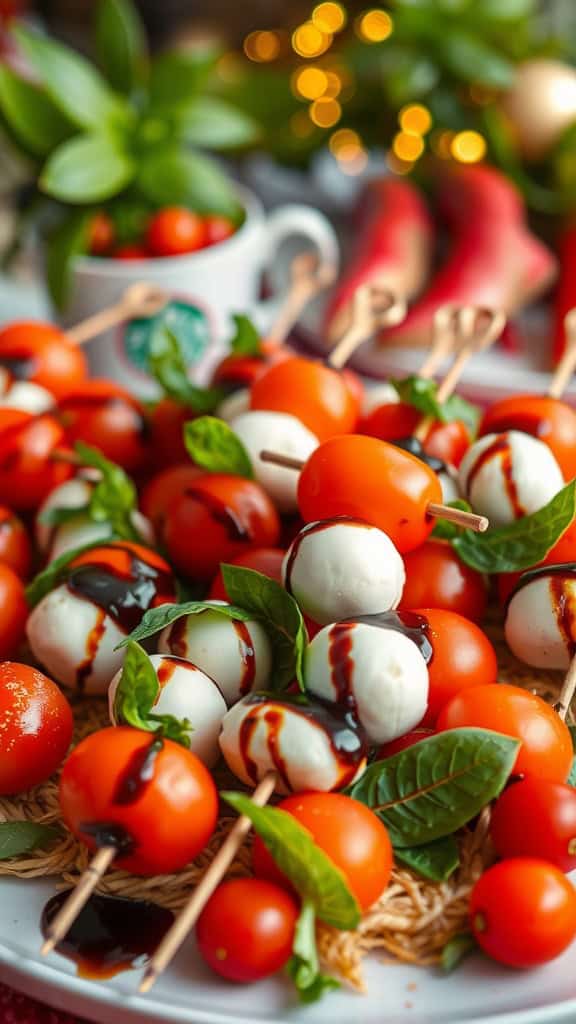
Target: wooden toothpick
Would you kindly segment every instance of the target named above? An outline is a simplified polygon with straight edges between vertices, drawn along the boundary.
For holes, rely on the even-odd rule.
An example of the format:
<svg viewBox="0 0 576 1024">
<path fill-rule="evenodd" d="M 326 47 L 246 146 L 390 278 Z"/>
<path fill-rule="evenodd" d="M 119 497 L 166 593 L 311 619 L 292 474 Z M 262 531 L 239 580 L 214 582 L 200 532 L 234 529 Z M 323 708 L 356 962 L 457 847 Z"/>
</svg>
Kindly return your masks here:
<svg viewBox="0 0 576 1024">
<path fill-rule="evenodd" d="M 569 666 L 558 700 L 554 705 L 554 709 L 562 720 L 565 721 L 567 715 L 576 691 L 576 655 L 574 655 Z"/>
<path fill-rule="evenodd" d="M 576 367 L 576 308 L 569 311 L 564 318 L 564 329 L 567 340 L 566 349 L 552 377 L 548 391 L 548 396 L 557 399 L 561 398 Z"/>
<path fill-rule="evenodd" d="M 341 369 L 360 345 L 371 338 L 381 327 L 397 325 L 406 316 L 406 302 L 382 282 L 375 281 L 357 289 L 352 300 L 352 319 L 349 327 L 328 355 L 327 360 L 328 365 L 335 369 Z"/>
<path fill-rule="evenodd" d="M 169 296 L 167 292 L 155 285 L 142 282 L 130 286 L 116 303 L 102 310 L 66 331 L 67 336 L 76 344 L 83 345 L 98 335 L 124 321 L 138 317 L 150 317 L 159 312 L 169 302 Z"/>
<path fill-rule="evenodd" d="M 313 251 L 307 251 L 297 255 L 293 260 L 290 267 L 290 282 L 288 290 L 281 304 L 271 327 L 266 334 L 266 341 L 270 344 L 282 345 L 307 304 L 316 295 L 331 284 L 336 276 L 336 267 L 328 263 L 321 263 L 317 254 Z"/>
<path fill-rule="evenodd" d="M 41 955 L 45 956 L 51 952 L 65 936 L 87 902 L 97 885 L 116 856 L 117 850 L 115 846 L 101 846 L 81 876 L 78 882 L 54 918 L 48 926 L 46 939 L 41 948 Z"/>
</svg>

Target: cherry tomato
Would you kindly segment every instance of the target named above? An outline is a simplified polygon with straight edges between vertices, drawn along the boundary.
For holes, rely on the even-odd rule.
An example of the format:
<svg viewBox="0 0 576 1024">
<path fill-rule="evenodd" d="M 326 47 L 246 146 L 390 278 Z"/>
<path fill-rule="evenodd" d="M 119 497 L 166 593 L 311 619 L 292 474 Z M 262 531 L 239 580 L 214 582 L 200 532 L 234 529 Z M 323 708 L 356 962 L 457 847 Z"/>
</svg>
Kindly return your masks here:
<svg viewBox="0 0 576 1024">
<path fill-rule="evenodd" d="M 435 473 L 415 456 L 378 439 L 356 434 L 333 438 L 320 445 L 308 459 L 300 475 L 298 490 L 298 501 L 302 518 L 308 522 L 344 515 L 362 519 L 385 531 L 402 554 L 423 544 L 435 522 L 426 514 L 429 503 L 442 503 L 441 487 Z"/>
<path fill-rule="evenodd" d="M 207 474 L 197 478 L 181 497 L 174 500 L 168 509 L 164 529 L 164 538 L 170 559 L 179 571 L 189 578 L 210 581 L 223 561 L 228 562 L 249 548 L 275 545 L 278 541 L 280 528 L 277 512 L 269 497 L 260 485 L 253 481 L 239 477 L 222 474 Z M 189 543 L 192 537 L 198 538 L 199 543 Z"/>
<path fill-rule="evenodd" d="M 89 239 L 88 243 L 90 253 L 98 256 L 109 255 L 115 240 L 115 231 L 113 222 L 109 216 L 101 210 L 93 216 L 89 226 Z"/>
<path fill-rule="evenodd" d="M 30 666 L 4 660 L 0 665 L 0 719 L 3 724 L 0 733 L 0 795 L 10 795 L 25 791 L 49 778 L 62 763 L 72 739 L 73 719 L 70 706 L 58 686 L 40 671 Z"/>
<path fill-rule="evenodd" d="M 0 564 L 8 566 L 22 579 L 26 579 L 29 575 L 32 561 L 32 548 L 29 536 L 22 522 L 8 506 L 0 506 Z"/>
<path fill-rule="evenodd" d="M 387 830 L 377 816 L 363 804 L 341 793 L 327 793 L 308 792 L 290 795 L 276 806 L 290 814 L 310 832 L 314 841 L 344 874 L 351 889 L 363 910 L 368 909 L 381 895 L 388 884 L 392 867 L 392 849 Z M 256 835 L 253 848 L 253 870 L 257 876 L 286 884 L 286 880 L 261 840 Z"/>
<path fill-rule="evenodd" d="M 155 607 L 161 604 L 174 602 L 175 598 L 175 586 L 171 568 L 167 562 L 156 552 L 139 544 L 123 540 L 107 542 L 92 548 L 71 560 L 68 566 L 70 570 L 85 565 L 89 566 L 96 565 L 103 567 L 118 576 L 132 577 L 135 559 L 148 568 L 149 590 L 149 602 L 147 607 Z"/>
<path fill-rule="evenodd" d="M 294 356 L 274 365 L 254 381 L 251 392 L 251 408 L 289 413 L 298 419 L 322 441 L 336 434 L 346 434 L 354 429 L 358 415 L 358 404 L 346 382 L 337 371 L 308 359 Z"/>
<path fill-rule="evenodd" d="M 54 326 L 46 323 L 31 321 L 22 321 L 9 324 L 0 331 L 0 364 L 8 369 L 16 379 L 29 380 L 45 388 L 59 398 L 68 390 L 82 383 L 87 375 L 87 364 L 85 355 L 81 347 L 72 343 L 64 333 Z"/>
<path fill-rule="evenodd" d="M 126 244 L 115 249 L 112 256 L 116 259 L 124 261 L 135 261 L 148 259 L 150 255 L 146 249 L 142 246 L 134 244 Z"/>
<path fill-rule="evenodd" d="M 292 357 L 293 353 L 290 349 L 283 345 L 268 343 L 262 338 L 258 354 L 251 355 L 241 355 L 232 353 L 225 357 L 216 367 L 213 374 L 212 383 L 216 385 L 220 385 L 232 391 L 242 388 L 248 388 L 272 365 Z"/>
<path fill-rule="evenodd" d="M 117 463 L 129 472 L 133 472 L 142 466 L 149 454 L 147 449 L 148 437 L 147 423 L 140 405 L 129 393 L 112 381 L 97 379 L 92 379 L 67 394 L 61 401 L 59 407 L 59 418 L 64 427 L 71 442 L 81 441 L 100 450 L 110 460 Z"/>
<path fill-rule="evenodd" d="M 147 230 L 147 244 L 151 254 L 157 257 L 165 257 L 182 255 L 199 249 L 206 245 L 206 227 L 202 217 L 184 207 L 173 206 L 162 209 L 152 217 Z"/>
<path fill-rule="evenodd" d="M 31 510 L 37 508 L 52 489 L 71 477 L 74 467 L 51 458 L 57 449 L 65 447 L 66 439 L 62 425 L 49 413 L 36 416 L 19 410 L 5 408 L 0 410 L 0 502 L 9 504 L 19 510 Z"/>
<path fill-rule="evenodd" d="M 488 590 L 483 576 L 463 563 L 452 546 L 443 540 L 431 538 L 423 544 L 404 555 L 406 578 L 400 608 L 431 607 L 457 612 L 461 615 L 474 621 L 481 621 L 486 607 Z"/>
<path fill-rule="evenodd" d="M 234 235 L 236 231 L 236 227 L 232 221 L 227 217 L 215 215 L 211 215 L 204 218 L 204 233 L 205 237 L 204 244 L 208 246 L 220 243 Z"/>
<path fill-rule="evenodd" d="M 422 418 L 422 414 L 412 406 L 406 403 L 385 403 L 375 409 L 361 421 L 360 432 L 373 437 L 388 441 L 396 441 L 413 435 L 416 427 Z M 428 454 L 457 467 L 471 443 L 470 435 L 465 424 L 458 419 L 446 423 L 436 422 L 432 424 L 423 443 L 424 450 Z"/>
<path fill-rule="evenodd" d="M 28 613 L 28 608 L 23 584 L 20 578 L 6 565 L 0 565 L 0 660 L 14 656 L 23 640 Z M 1 742 L 1 725 L 0 727 L 0 744 Z"/>
<path fill-rule="evenodd" d="M 518 430 L 536 437 L 546 443 L 556 457 L 566 482 L 576 476 L 576 411 L 564 402 L 547 396 L 527 395 L 515 395 L 495 403 L 486 413 L 481 425 L 480 435 L 503 432 L 509 430 Z"/>
<path fill-rule="evenodd" d="M 362 380 L 358 374 L 352 370 L 346 367 L 344 367 L 340 372 L 359 410 L 360 408 L 365 396 L 365 389 Z"/>
<path fill-rule="evenodd" d="M 102 729 L 83 739 L 65 761 L 60 782 L 60 804 L 63 818 L 70 830 L 92 850 L 108 841 L 118 845 L 119 853 L 116 864 L 135 874 L 160 874 L 181 870 L 204 849 L 215 828 L 218 812 L 218 794 L 211 776 L 201 761 L 187 749 L 168 739 L 160 740 L 153 734 L 128 727 L 119 726 Z"/>
<path fill-rule="evenodd" d="M 172 466 L 183 462 L 189 457 L 184 443 L 183 434 L 184 424 L 196 417 L 190 408 L 170 398 L 165 398 L 158 402 L 153 409 L 150 416 L 150 442 L 153 453 L 154 461 L 163 466 Z"/>
<path fill-rule="evenodd" d="M 382 746 L 377 753 L 377 760 L 385 759 L 413 746 L 421 741 L 437 734 L 434 729 L 419 727 Z"/>
<path fill-rule="evenodd" d="M 471 444 L 470 432 L 462 420 L 453 420 L 446 423 L 437 422 L 432 425 L 424 442 L 424 448 L 427 454 L 440 459 L 448 464 L 458 467 Z"/>
<path fill-rule="evenodd" d="M 286 552 L 279 548 L 256 548 L 240 555 L 233 559 L 231 564 L 255 570 L 265 575 L 279 583 L 282 583 L 282 563 Z M 212 582 L 208 596 L 209 600 L 229 600 L 220 568 Z"/>
<path fill-rule="evenodd" d="M 196 480 L 204 472 L 196 466 L 187 462 L 161 471 L 153 476 L 143 489 L 140 498 L 140 506 L 143 513 L 152 523 L 157 534 L 161 533 L 169 506 L 175 498 L 180 497 Z"/>
<path fill-rule="evenodd" d="M 495 865 L 482 875 L 472 891 L 470 905 L 470 921 L 473 934 L 484 952 L 499 962 L 518 968 L 529 968 L 548 962 L 562 953 L 576 936 L 576 893 L 570 883 L 558 869 L 549 863 L 533 858 L 519 857 L 509 859 Z"/>
<path fill-rule="evenodd" d="M 574 521 L 562 535 L 543 560 L 537 565 L 552 565 L 572 562 L 576 562 L 576 521 Z M 498 575 L 498 594 L 500 603 L 505 606 L 522 573 L 518 572 Z"/>
<path fill-rule="evenodd" d="M 569 872 L 576 868 L 576 789 L 563 783 L 527 776 L 508 787 L 493 806 L 491 820 L 491 835 L 498 856 L 505 858 L 522 856 L 534 857 L 551 862 L 563 872 Z"/>
<path fill-rule="evenodd" d="M 206 963 L 217 973 L 228 980 L 241 983 L 255 982 L 280 970 L 291 956 L 295 927 L 299 912 L 295 900 L 283 888 L 268 881 L 249 878 L 241 878 L 224 882 L 216 889 L 200 915 L 196 928 L 196 936 L 199 950 Z"/>
<path fill-rule="evenodd" d="M 539 697 L 519 687 L 506 684 L 472 686 L 457 693 L 441 711 L 436 723 L 438 731 L 468 726 L 490 729 L 522 740 L 513 771 L 517 774 L 527 774 L 554 781 L 565 782 L 571 769 L 574 756 L 570 732 L 565 724 L 549 705 Z"/>
</svg>

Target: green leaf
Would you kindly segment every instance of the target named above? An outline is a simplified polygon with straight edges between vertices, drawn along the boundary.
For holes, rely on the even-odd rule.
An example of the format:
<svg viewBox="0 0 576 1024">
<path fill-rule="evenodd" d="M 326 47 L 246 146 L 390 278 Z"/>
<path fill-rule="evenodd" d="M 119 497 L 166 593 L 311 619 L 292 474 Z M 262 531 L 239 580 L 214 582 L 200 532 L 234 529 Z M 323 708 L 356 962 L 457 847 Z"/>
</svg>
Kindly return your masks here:
<svg viewBox="0 0 576 1024">
<path fill-rule="evenodd" d="M 461 420 L 467 428 L 472 438 L 476 437 L 481 417 L 481 410 L 458 394 L 454 394 L 447 399 L 442 406 L 444 421 Z"/>
<path fill-rule="evenodd" d="M 93 135 L 77 136 L 61 144 L 51 155 L 45 165 L 39 180 L 39 186 L 45 193 L 63 201 L 77 204 L 99 202 L 110 198 L 122 190 L 134 176 L 135 165 L 132 159 L 120 149 L 118 144 L 110 135 Z"/>
<path fill-rule="evenodd" d="M 142 538 L 132 523 L 132 517 L 138 506 L 136 487 L 122 468 L 104 457 L 100 451 L 81 442 L 76 442 L 75 449 L 84 466 L 92 467 L 99 470 L 101 478 L 93 488 L 87 511 L 90 517 L 95 522 L 110 523 L 111 531 L 117 538 L 140 542 Z"/>
<path fill-rule="evenodd" d="M 203 96 L 195 99 L 187 106 L 181 108 L 177 115 L 176 126 L 178 135 L 194 146 L 217 150 L 233 149 L 252 143 L 258 138 L 259 130 L 254 119 L 228 102 L 215 97 Z"/>
<path fill-rule="evenodd" d="M 6 64 L 1 64 L 0 69 L 0 108 L 13 132 L 19 141 L 28 151 L 36 156 L 44 156 L 71 134 L 72 129 L 69 121 L 64 117 L 45 91 L 19 76 Z"/>
<path fill-rule="evenodd" d="M 73 210 L 66 218 L 52 233 L 48 238 L 46 250 L 46 269 L 47 281 L 50 295 L 57 309 L 62 310 L 65 306 L 69 295 L 73 263 L 76 258 L 86 252 L 88 245 L 88 238 L 90 215 L 86 210 Z"/>
<path fill-rule="evenodd" d="M 145 32 L 136 8 L 129 0 L 100 0 L 96 13 L 95 35 L 96 49 L 99 62 L 110 84 L 119 92 L 130 93 L 145 77 L 147 61 L 147 46 Z"/>
<path fill-rule="evenodd" d="M 143 194 L 153 203 L 162 205 L 167 203 L 188 206 L 201 213 L 221 214 L 235 220 L 240 216 L 241 210 L 232 184 L 216 163 L 203 155 L 167 145 L 159 151 L 154 151 L 143 156 L 139 168 L 138 183 Z"/>
<path fill-rule="evenodd" d="M 181 618 L 191 615 L 200 614 L 206 611 L 216 612 L 227 618 L 240 621 L 248 621 L 254 617 L 250 612 L 236 606 L 208 601 L 193 600 L 179 604 L 164 604 L 146 611 L 140 623 L 129 636 L 118 644 L 118 649 L 126 646 L 131 642 L 144 640 L 154 635 Z"/>
<path fill-rule="evenodd" d="M 477 4 L 477 14 L 484 19 L 490 19 L 501 22 L 514 21 L 526 18 L 535 12 L 535 0 L 480 0 Z"/>
<path fill-rule="evenodd" d="M 39 573 L 35 576 L 26 589 L 26 597 L 28 605 L 32 608 L 61 583 L 67 576 L 70 563 L 79 556 L 102 544 L 102 540 L 100 539 L 66 552 L 52 561 Z"/>
<path fill-rule="evenodd" d="M 457 77 L 472 83 L 479 83 L 499 89 L 506 89 L 512 84 L 514 76 L 514 65 L 502 53 L 471 33 L 452 28 L 449 32 L 438 39 L 442 60 L 448 70 Z"/>
<path fill-rule="evenodd" d="M 44 848 L 60 837 L 61 833 L 58 828 L 26 820 L 0 822 L 0 860 L 5 860 L 28 853 L 38 848 Z"/>
<path fill-rule="evenodd" d="M 299 994 L 300 1001 L 305 1004 L 318 1001 L 326 991 L 341 987 L 337 979 L 321 974 L 319 966 L 319 960 L 316 941 L 315 922 L 316 917 L 313 904 L 309 902 L 304 902 L 296 925 L 293 946 L 292 955 L 287 965 L 287 971 Z"/>
<path fill-rule="evenodd" d="M 491 574 L 509 573 L 528 569 L 540 563 L 573 521 L 576 511 L 576 479 L 569 483 L 543 508 L 508 525 L 488 530 L 485 534 L 463 531 L 452 543 L 463 562 L 480 572 Z"/>
<path fill-rule="evenodd" d="M 184 427 L 184 440 L 185 446 L 193 462 L 208 472 L 236 475 L 252 479 L 254 475 L 249 456 L 242 443 L 228 424 L 214 416 L 204 416 L 186 423 Z"/>
<path fill-rule="evenodd" d="M 251 612 L 253 616 L 261 622 L 272 642 L 274 654 L 271 688 L 274 693 L 282 692 L 296 679 L 304 691 L 302 668 L 303 656 L 308 639 L 301 611 L 293 598 L 279 583 L 252 569 L 221 563 L 221 570 L 225 588 L 232 603 Z"/>
<path fill-rule="evenodd" d="M 126 643 L 127 651 L 122 669 L 122 673 L 114 698 L 114 715 L 118 723 L 130 725 L 136 728 L 155 733 L 161 731 L 162 736 L 189 748 L 191 725 L 187 719 L 179 720 L 175 716 L 154 714 L 152 710 L 160 693 L 160 686 L 156 672 L 149 657 L 139 644 L 128 638 Z"/>
<path fill-rule="evenodd" d="M 459 853 L 458 846 L 454 837 L 450 835 L 423 845 L 405 848 L 396 848 L 395 853 L 396 859 L 410 868 L 423 877 L 432 881 L 441 882 L 448 880 L 459 865 Z"/>
<path fill-rule="evenodd" d="M 201 388 L 192 384 L 188 377 L 187 368 L 181 345 L 176 335 L 165 323 L 161 323 L 159 329 L 153 332 L 149 348 L 148 359 L 150 372 L 158 382 L 166 395 L 199 414 L 205 414 L 214 411 L 225 395 L 219 388 Z"/>
<path fill-rule="evenodd" d="M 123 100 L 112 91 L 98 72 L 87 60 L 64 45 L 19 24 L 14 31 L 17 39 L 29 61 L 40 77 L 55 104 L 72 122 L 80 127 L 102 131 L 108 124 L 126 122 L 129 110 Z"/>
<path fill-rule="evenodd" d="M 443 403 L 439 403 L 437 399 L 437 382 L 414 375 L 400 379 L 392 379 L 390 382 L 397 392 L 402 402 L 411 405 L 425 416 L 429 416 L 443 423 L 457 419 L 461 419 L 469 429 L 473 437 L 476 433 L 480 416 L 480 412 L 477 408 L 458 395 L 453 395 Z"/>
<path fill-rule="evenodd" d="M 259 807 L 245 794 L 222 791 L 221 795 L 238 813 L 247 816 L 279 868 L 290 881 L 304 902 L 311 904 L 318 918 L 337 929 L 352 930 L 359 924 L 361 916 L 360 908 L 346 881 L 344 874 L 315 843 L 307 829 L 300 825 L 293 816 L 277 808 Z"/>
<path fill-rule="evenodd" d="M 568 726 L 570 732 L 575 753 L 575 757 L 572 766 L 569 776 L 567 780 L 567 784 L 573 787 L 576 787 L 576 726 Z"/>
<path fill-rule="evenodd" d="M 230 349 L 232 354 L 239 356 L 261 356 L 261 350 L 260 346 L 261 340 L 260 335 L 250 318 L 243 314 L 233 314 L 232 318 L 235 324 L 236 330 L 234 335 L 230 342 Z"/>
<path fill-rule="evenodd" d="M 432 536 L 439 539 L 452 540 L 461 534 L 463 528 L 447 520 L 438 519 L 432 532 Z M 472 512 L 472 508 L 468 502 L 462 499 L 458 499 L 447 503 L 448 507 L 457 509 L 468 512 Z"/>
<path fill-rule="evenodd" d="M 463 959 L 477 948 L 473 937 L 469 932 L 465 932 L 456 935 L 446 943 L 442 951 L 441 958 L 441 966 L 444 972 L 449 973 L 455 969 Z"/>
<path fill-rule="evenodd" d="M 450 835 L 469 821 L 501 791 L 511 772 L 520 745 L 518 740 L 489 730 L 470 728 L 461 728 L 444 732 L 426 739 L 387 759 L 373 763 L 349 790 L 349 795 L 370 807 L 387 826 L 393 845 L 399 848 L 416 846 Z"/>
<path fill-rule="evenodd" d="M 220 50 L 211 46 L 201 49 L 197 49 L 187 52 L 173 52 L 160 55 L 152 64 L 150 83 L 150 104 L 154 110 L 166 108 L 173 114 L 175 108 L 196 96 L 204 87 L 208 78 L 215 66 Z"/>
</svg>

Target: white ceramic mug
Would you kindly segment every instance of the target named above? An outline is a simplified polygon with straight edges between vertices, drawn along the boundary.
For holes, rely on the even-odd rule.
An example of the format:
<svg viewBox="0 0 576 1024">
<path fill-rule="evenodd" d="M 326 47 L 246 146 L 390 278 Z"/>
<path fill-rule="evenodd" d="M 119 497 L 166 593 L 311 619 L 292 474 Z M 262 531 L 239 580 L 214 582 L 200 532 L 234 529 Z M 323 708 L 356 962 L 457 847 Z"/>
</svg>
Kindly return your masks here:
<svg viewBox="0 0 576 1024">
<path fill-rule="evenodd" d="M 279 259 L 280 251 L 291 256 L 312 244 L 318 251 L 321 260 L 338 265 L 338 242 L 330 222 L 318 210 L 299 204 L 282 205 L 267 216 L 258 198 L 251 192 L 238 187 L 239 196 L 246 213 L 245 220 L 237 232 L 226 241 L 196 252 L 176 257 L 133 261 L 88 257 L 79 257 L 74 264 L 70 300 L 64 319 L 66 326 L 73 325 L 117 301 L 126 288 L 139 281 L 153 283 L 167 290 L 174 299 L 168 313 L 173 327 L 191 331 L 192 349 L 187 354 L 193 364 L 192 374 L 195 380 L 204 383 L 214 365 L 223 355 L 232 332 L 231 313 L 244 313 L 254 316 L 260 329 L 265 329 L 270 322 L 276 302 L 258 303 L 262 272 L 266 270 L 275 295 L 287 287 L 287 261 Z M 156 392 L 155 384 L 146 372 L 148 328 L 145 322 L 133 322 L 103 333 L 87 346 L 92 373 L 111 378 L 143 397 L 152 397 Z"/>
</svg>

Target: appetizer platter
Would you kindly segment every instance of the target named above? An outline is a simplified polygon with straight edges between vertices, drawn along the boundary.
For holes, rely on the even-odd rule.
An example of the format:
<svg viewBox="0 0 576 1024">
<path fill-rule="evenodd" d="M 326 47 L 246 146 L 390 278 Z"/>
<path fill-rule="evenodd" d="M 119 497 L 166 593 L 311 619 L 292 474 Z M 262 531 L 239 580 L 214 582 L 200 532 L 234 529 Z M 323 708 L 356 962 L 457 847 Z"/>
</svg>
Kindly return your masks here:
<svg viewBox="0 0 576 1024">
<path fill-rule="evenodd" d="M 567 313 L 564 353 L 541 393 L 510 396 L 481 410 L 458 392 L 461 378 L 506 329 L 505 294 L 472 305 L 462 291 L 437 299 L 415 372 L 370 387 L 347 365 L 383 331 L 397 337 L 417 315 L 408 306 L 412 288 L 377 263 L 377 272 L 344 278 L 324 359 L 296 354 L 286 341 L 305 304 L 329 285 L 334 271 L 308 252 L 295 260 L 292 283 L 266 338 L 239 312 L 229 350 L 206 387 L 192 383 L 177 333 L 164 322 L 151 338 L 149 366 L 159 397 L 146 404 L 112 381 L 87 378 L 84 344 L 114 321 L 156 315 L 168 298 L 154 286 L 133 286 L 115 306 L 64 333 L 48 323 L 7 324 L 0 331 L 0 880 L 8 909 L 0 933 L 0 961 L 13 985 L 34 976 L 46 997 L 95 1019 L 160 1019 L 196 1021 L 380 1020 L 481 1021 L 569 1020 L 576 1007 L 567 976 L 576 937 L 576 781 L 571 706 L 576 688 L 576 411 L 563 399 L 576 365 L 576 321 Z M 525 242 L 545 281 L 546 253 Z M 510 241 L 524 237 L 516 220 Z"/>
</svg>

